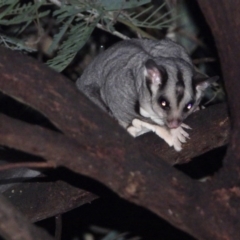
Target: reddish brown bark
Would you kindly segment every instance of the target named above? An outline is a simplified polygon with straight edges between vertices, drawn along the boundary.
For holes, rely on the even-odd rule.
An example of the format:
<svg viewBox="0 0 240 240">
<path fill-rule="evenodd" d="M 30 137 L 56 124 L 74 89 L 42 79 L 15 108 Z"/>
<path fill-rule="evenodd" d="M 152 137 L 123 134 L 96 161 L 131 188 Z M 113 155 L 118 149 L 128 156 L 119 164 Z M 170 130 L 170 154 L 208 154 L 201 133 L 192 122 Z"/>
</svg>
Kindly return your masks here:
<svg viewBox="0 0 240 240">
<path fill-rule="evenodd" d="M 209 197 L 207 187 L 203 184 L 193 181 L 164 162 L 158 157 L 150 153 L 133 139 L 111 119 L 99 110 L 77 91 L 74 85 L 64 78 L 46 67 L 24 56 L 20 57 L 14 53 L 14 63 L 17 69 L 13 74 L 8 64 L 13 57 L 13 53 L 3 48 L 1 56 L 5 57 L 1 64 L 2 77 L 0 81 L 0 88 L 6 93 L 24 102 L 39 110 L 53 122 L 65 135 L 3 116 L 0 117 L 0 143 L 30 153 L 40 156 L 51 162 L 67 167 L 74 171 L 93 178 L 101 182 L 124 198 L 147 208 L 164 218 L 176 226 L 196 236 L 202 235 L 215 237 L 215 233 L 209 233 L 209 229 L 203 227 L 199 229 L 200 223 L 204 222 L 208 216 L 201 216 L 203 209 L 211 208 L 209 202 L 206 206 L 204 196 Z M 227 113 L 223 111 L 224 118 L 220 120 L 216 127 L 220 122 L 226 123 Z M 196 221 L 189 220 L 189 213 Z M 196 203 L 200 203 L 198 208 L 196 210 Z M 204 116 L 203 112 L 198 112 Z"/>
<path fill-rule="evenodd" d="M 0 223 L 1 221 L 0 228 L 0 234 L 4 239 L 25 240 L 43 240 L 41 239 L 49 240 L 53 240 L 53 238 L 46 232 L 44 230 L 37 227 L 28 222 L 28 221 L 20 212 L 16 211 L 12 205 L 4 198 L 0 195 Z"/>
<path fill-rule="evenodd" d="M 89 203 L 99 197 L 84 190 L 78 188 L 66 182 L 58 180 L 59 181 L 49 181 L 49 178 L 47 182 L 42 176 L 42 179 L 35 180 L 31 182 L 26 182 L 19 185 L 13 187 L 4 192 L 4 196 L 19 210 L 31 221 L 34 222 L 61 214 L 71 210 L 80 206 L 84 204 Z"/>
<path fill-rule="evenodd" d="M 240 32 L 235 30 L 240 26 L 240 10 L 236 7 L 240 1 L 208 1 L 204 0 L 199 3 L 211 26 L 217 42 L 228 95 L 232 119 L 232 132 L 230 144 L 223 169 L 210 181 L 203 183 L 198 182 L 187 177 L 156 156 L 162 152 L 157 151 L 153 154 L 143 149 L 142 144 L 155 147 L 155 143 L 151 145 L 148 140 L 140 139 L 134 140 L 129 136 L 111 119 L 105 115 L 79 93 L 73 85 L 64 78 L 46 67 L 28 58 L 4 49 L 0 49 L 0 67 L 2 75 L 0 82 L 0 90 L 37 109 L 50 119 L 64 134 L 58 133 L 3 116 L 0 117 L 0 143 L 21 150 L 40 156 L 61 166 L 65 166 L 74 171 L 98 180 L 114 191 L 120 196 L 130 201 L 145 207 L 167 220 L 175 226 L 184 230 L 200 239 L 239 239 L 240 213 L 240 177 L 239 173 L 240 149 L 240 111 L 238 101 L 238 92 L 240 88 L 238 62 L 240 51 L 238 44 Z M 212 125 L 215 129 L 213 133 L 222 139 L 226 138 L 227 118 L 226 111 L 224 117 L 217 123 Z M 185 146 L 194 149 L 194 135 L 192 140 Z M 199 112 L 199 116 L 207 120 L 209 116 Z M 197 144 L 209 144 L 208 139 Z M 189 123 L 193 128 L 194 116 Z M 16 66 L 13 73 L 11 65 Z M 226 131 L 221 133 L 222 125 Z M 202 131 L 207 128 L 204 124 Z M 200 146 L 199 153 L 203 150 Z M 210 135 L 204 135 L 205 138 Z"/>
<path fill-rule="evenodd" d="M 231 116 L 232 127 L 231 136 L 231 143 L 229 148 L 228 155 L 225 160 L 225 167 L 219 177 L 219 181 L 223 173 L 226 178 L 230 171 L 231 175 L 235 175 L 235 181 L 237 182 L 240 176 L 239 174 L 240 158 L 240 150 L 239 146 L 240 140 L 240 110 L 239 97 L 240 83 L 239 79 L 240 73 L 239 63 L 240 55 L 240 48 L 239 44 L 240 34 L 238 30 L 240 26 L 240 12 L 239 7 L 240 1 L 226 1 L 222 0 L 218 1 L 217 0 L 209 1 L 206 0 L 198 2 L 212 30 L 219 54 L 221 62 L 222 72 L 223 72 Z"/>
</svg>

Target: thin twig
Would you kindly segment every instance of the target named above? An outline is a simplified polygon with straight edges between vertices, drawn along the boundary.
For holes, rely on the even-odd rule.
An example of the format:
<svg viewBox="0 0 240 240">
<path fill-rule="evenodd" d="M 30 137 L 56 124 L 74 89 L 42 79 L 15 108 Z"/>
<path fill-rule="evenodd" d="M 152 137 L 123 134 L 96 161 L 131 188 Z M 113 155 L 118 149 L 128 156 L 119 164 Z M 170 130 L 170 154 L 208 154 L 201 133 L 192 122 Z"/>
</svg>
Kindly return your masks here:
<svg viewBox="0 0 240 240">
<path fill-rule="evenodd" d="M 55 217 L 55 240 L 61 240 L 62 230 L 62 215 L 60 214 L 56 216 Z"/>
<path fill-rule="evenodd" d="M 117 21 L 129 27 L 129 28 L 133 30 L 139 35 L 139 34 L 143 37 L 149 38 L 152 39 L 157 39 L 155 38 L 151 35 L 144 31 L 138 27 L 132 24 L 132 23 L 119 18 L 118 17 Z"/>
<path fill-rule="evenodd" d="M 193 34 L 183 29 L 176 29 L 178 34 L 183 36 L 187 38 L 192 41 L 198 45 L 202 47 L 205 47 L 205 44 Z"/>
<path fill-rule="evenodd" d="M 96 27 L 100 29 L 108 32 L 120 38 L 125 40 L 130 39 L 130 38 L 117 31 L 110 31 L 105 27 L 101 24 L 99 23 L 97 23 Z M 58 6 L 58 7 L 62 7 L 60 6 L 62 5 L 60 1 L 56 0 L 48 0 L 52 3 Z M 84 21 L 89 21 L 89 17 L 88 19 L 84 14 L 78 13 L 77 15 L 78 17 L 82 17 Z"/>
<path fill-rule="evenodd" d="M 151 39 L 155 39 L 153 36 L 144 31 L 138 27 L 132 24 L 132 23 L 119 18 L 117 18 L 117 21 L 129 27 L 133 30 L 138 34 L 139 34 L 143 37 L 146 37 Z M 130 39 L 129 37 L 117 31 L 111 31 L 103 25 L 101 23 L 97 23 L 96 27 L 107 32 L 124 40 L 126 40 Z M 52 3 L 58 6 L 59 7 L 61 7 L 62 4 L 61 3 L 59 0 L 48 0 Z M 83 18 L 83 20 L 89 22 L 89 17 L 87 17 L 83 14 L 82 13 L 78 13 L 77 16 Z M 97 13 L 90 12 L 96 17 L 98 17 L 99 16 L 95 14 Z M 113 18 L 110 20 L 114 20 Z"/>
<path fill-rule="evenodd" d="M 117 31 L 110 31 L 105 27 L 101 24 L 99 23 L 97 23 L 96 27 L 97 25 L 97 29 L 98 28 L 105 31 L 110 33 L 124 40 L 126 40 L 130 39 L 130 38 Z"/>
<path fill-rule="evenodd" d="M 0 165 L 0 171 L 9 170 L 9 169 L 22 168 L 55 168 L 56 166 L 56 164 L 48 162 L 23 162 L 19 163 L 9 163 L 2 165 Z"/>
<path fill-rule="evenodd" d="M 217 60 L 215 58 L 207 57 L 203 58 L 195 59 L 193 61 L 194 64 L 198 64 L 210 62 L 214 62 Z"/>
</svg>

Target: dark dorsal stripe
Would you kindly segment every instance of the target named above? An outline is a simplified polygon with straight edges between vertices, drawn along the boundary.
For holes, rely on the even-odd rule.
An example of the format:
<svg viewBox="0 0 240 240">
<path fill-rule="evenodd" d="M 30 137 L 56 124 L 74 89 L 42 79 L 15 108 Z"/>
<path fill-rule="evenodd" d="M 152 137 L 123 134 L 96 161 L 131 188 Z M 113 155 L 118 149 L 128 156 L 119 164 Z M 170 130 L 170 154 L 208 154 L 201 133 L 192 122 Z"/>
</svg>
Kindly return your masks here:
<svg viewBox="0 0 240 240">
<path fill-rule="evenodd" d="M 185 84 L 184 84 L 182 72 L 179 69 L 177 72 L 177 79 L 178 81 L 176 83 L 176 93 L 177 105 L 178 107 L 180 103 L 184 96 Z"/>
<path fill-rule="evenodd" d="M 158 69 L 160 73 L 162 82 L 160 86 L 160 90 L 163 90 L 165 87 L 168 80 L 168 74 L 166 70 L 163 66 L 159 65 L 158 68 Z"/>
</svg>

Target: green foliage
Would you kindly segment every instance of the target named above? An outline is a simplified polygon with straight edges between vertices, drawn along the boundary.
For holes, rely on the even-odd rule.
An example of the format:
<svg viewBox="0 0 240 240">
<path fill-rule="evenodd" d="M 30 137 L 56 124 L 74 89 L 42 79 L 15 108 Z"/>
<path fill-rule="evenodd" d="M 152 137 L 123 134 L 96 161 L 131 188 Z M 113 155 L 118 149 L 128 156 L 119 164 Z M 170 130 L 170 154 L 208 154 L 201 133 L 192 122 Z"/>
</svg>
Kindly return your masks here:
<svg viewBox="0 0 240 240">
<path fill-rule="evenodd" d="M 17 39 L 13 37 L 6 36 L 2 34 L 0 36 L 0 44 L 4 45 L 4 46 L 13 50 L 19 50 L 23 51 L 23 50 L 27 52 L 32 52 L 37 51 L 25 45 L 25 43 L 21 40 Z"/>
<path fill-rule="evenodd" d="M 39 13 L 38 11 L 41 6 L 46 2 L 44 1 L 34 3 L 30 1 L 26 3 L 16 0 L 2 0 L 0 3 L 0 7 L 1 11 L 0 16 L 0 26 L 14 26 L 16 27 L 11 29 L 12 31 L 9 35 L 16 35 L 22 33 L 34 20 L 39 19 L 48 15 L 50 11 L 46 10 Z M 18 50 L 31 52 L 35 50 L 25 45 L 23 39 L 20 39 L 15 36 L 9 36 L 6 34 L 0 33 L 0 42 L 5 46 L 14 50 Z"/>
<path fill-rule="evenodd" d="M 30 2 L 23 4 L 22 4 L 17 0 L 12 0 L 8 1 L 1 1 L 0 3 L 0 7 L 4 9 L 0 14 L 0 25 L 13 25 L 31 21 L 35 20 L 37 18 L 41 18 L 48 15 L 50 11 L 48 10 L 39 13 L 38 11 L 39 7 L 43 5 L 44 1 L 33 3 L 35 2 Z"/>
<path fill-rule="evenodd" d="M 114 26 L 116 22 L 120 22 L 131 28 L 135 32 L 145 37 L 151 37 L 139 28 L 153 28 L 160 29 L 167 26 L 170 12 L 162 14 L 163 5 L 156 9 L 151 5 L 145 8 L 141 12 L 137 8 L 149 3 L 151 0 L 133 0 L 129 1 L 123 0 L 93 0 L 89 1 L 85 0 L 70 0 L 66 1 L 54 0 L 28 0 L 23 1 L 19 0 L 0 0 L 0 26 L 11 26 L 4 34 L 4 37 L 10 44 L 15 49 L 30 51 L 29 47 L 25 46 L 22 37 L 26 31 L 35 25 L 38 28 L 39 40 L 41 31 L 46 31 L 42 27 L 44 22 L 51 20 L 54 24 L 55 29 L 52 43 L 48 49 L 48 53 L 54 57 L 46 62 L 48 65 L 58 71 L 64 70 L 71 62 L 77 53 L 85 44 L 89 38 L 95 27 L 100 28 L 124 39 L 129 38 L 121 33 L 116 31 Z"/>
<path fill-rule="evenodd" d="M 165 5 L 164 3 L 154 10 L 155 6 L 151 5 L 144 10 L 139 13 L 132 12 L 132 13 L 125 15 L 121 14 L 121 16 L 120 17 L 125 20 L 127 20 L 133 24 L 134 26 L 146 28 L 153 28 L 160 29 L 164 27 L 168 27 L 167 23 L 171 22 L 174 20 L 172 18 L 168 20 L 165 20 L 166 17 L 172 13 L 172 11 L 169 11 L 162 15 L 163 14 L 158 14 Z"/>
<path fill-rule="evenodd" d="M 135 8 L 144 4 L 146 4 L 150 2 L 150 0 L 133 0 L 129 1 L 117 0 L 114 1 L 110 0 L 98 0 L 98 4 L 100 4 L 105 10 L 110 11 L 122 9 L 126 9 Z"/>
<path fill-rule="evenodd" d="M 76 16 L 77 13 L 81 11 L 79 10 L 78 10 L 73 6 L 70 5 L 63 8 L 58 9 L 53 12 L 53 16 L 56 17 L 56 22 L 62 24 L 62 26 L 58 29 L 60 30 L 59 33 L 55 34 L 53 41 L 48 51 L 50 54 L 57 49 L 58 45 L 59 45 L 61 40 L 66 33 L 73 21 Z"/>
<path fill-rule="evenodd" d="M 82 19 L 77 19 L 75 25 L 71 27 L 67 35 L 67 40 L 66 40 L 60 45 L 59 50 L 57 56 L 47 62 L 49 66 L 53 68 L 58 71 L 61 71 L 70 63 L 77 53 L 84 45 L 90 36 L 96 25 L 99 19 L 97 18 L 95 21 L 89 24 L 87 22 L 81 21 L 80 20 Z M 52 45 L 57 43 L 57 42 L 61 38 L 57 37 L 62 34 L 61 30 L 60 33 L 56 35 Z M 74 19 L 70 18 L 69 21 L 70 22 Z M 62 32 L 63 31 L 67 28 L 62 28 Z"/>
</svg>

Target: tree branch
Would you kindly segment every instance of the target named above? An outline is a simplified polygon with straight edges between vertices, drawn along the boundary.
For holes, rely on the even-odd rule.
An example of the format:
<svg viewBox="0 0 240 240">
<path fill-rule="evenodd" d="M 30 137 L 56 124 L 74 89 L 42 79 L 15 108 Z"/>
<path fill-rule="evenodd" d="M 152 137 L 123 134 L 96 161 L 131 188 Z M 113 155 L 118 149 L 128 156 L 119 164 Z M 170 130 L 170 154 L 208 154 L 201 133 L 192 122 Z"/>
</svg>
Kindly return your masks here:
<svg viewBox="0 0 240 240">
<path fill-rule="evenodd" d="M 49 177 L 51 178 L 46 177 L 38 177 L 30 181 L 19 184 L 12 187 L 3 193 L 4 196 L 19 210 L 32 222 L 35 222 L 64 213 L 83 205 L 89 203 L 98 198 L 98 196 L 85 190 L 79 189 L 79 184 L 73 183 L 73 180 L 69 183 L 64 181 L 69 181 L 69 179 L 59 180 Z M 74 180 L 78 181 L 83 179 L 74 177 Z"/>
<path fill-rule="evenodd" d="M 4 197 L 0 196 L 0 234 L 4 239 L 9 240 L 40 240 L 44 239 L 49 240 L 53 240 L 53 239 L 48 233 L 43 230 L 41 230 L 28 222 L 28 220 L 20 213 L 14 209 L 12 205 L 6 201 Z"/>
<path fill-rule="evenodd" d="M 147 151 L 139 144 L 111 119 L 77 91 L 76 87 L 69 81 L 49 68 L 23 55 L 0 48 L 0 67 L 2 75 L 0 82 L 0 88 L 5 93 L 29 105 L 38 110 L 50 119 L 65 135 L 0 115 L 0 143 L 4 145 L 43 157 L 51 164 L 54 163 L 58 166 L 64 166 L 76 172 L 97 180 L 101 182 L 124 198 L 139 205 L 146 207 L 171 223 L 197 237 L 212 237 L 212 239 L 222 239 L 216 234 L 227 231 L 221 223 L 214 225 L 211 221 L 213 215 L 230 222 L 237 220 L 229 211 L 225 215 L 220 211 L 222 202 L 211 205 L 218 196 L 211 192 L 209 184 L 203 184 L 192 180 L 165 163 L 157 156 Z M 219 126 L 223 126 L 227 134 L 227 112 L 223 110 L 222 114 L 223 118 L 215 126 L 216 133 Z M 207 120 L 211 113 L 209 108 L 207 117 L 202 110 L 198 114 Z M 158 138 L 159 148 L 162 141 Z M 202 125 L 202 132 L 207 127 Z M 195 146 L 190 146 L 192 153 Z M 189 221 L 189 213 L 193 217 Z M 227 135 L 219 136 L 223 139 Z M 15 68 L 13 73 L 12 69 L 13 64 Z M 202 151 L 201 147 L 195 148 Z M 205 140 L 205 146 L 209 147 Z M 156 146 L 152 144 L 152 150 Z M 200 145 L 197 140 L 196 145 Z M 168 152 L 173 150 L 168 148 Z"/>
<path fill-rule="evenodd" d="M 3 165 L 0 165 L 0 172 L 3 171 L 11 169 L 21 168 L 25 167 L 23 168 L 54 168 L 55 166 L 54 164 L 50 164 L 45 162 L 21 162 L 19 163 L 7 163 Z"/>
<path fill-rule="evenodd" d="M 36 109 L 44 115 L 58 128 L 65 134 L 76 139 L 79 143 L 93 147 L 98 145 L 111 147 L 124 146 L 129 142 L 129 138 L 126 133 L 124 138 L 120 137 L 124 132 L 121 127 L 117 125 L 115 120 L 111 119 L 84 96 L 80 94 L 74 85 L 67 79 L 46 66 L 37 62 L 30 58 L 15 53 L 0 47 L 0 68 L 2 75 L 0 82 L 0 89 L 8 95 Z M 214 106 L 213 108 L 207 109 L 198 113 L 193 114 L 187 122 L 193 129 L 190 133 L 191 141 L 184 145 L 184 150 L 179 154 L 165 144 L 162 144 L 162 140 L 152 134 L 147 134 L 136 139 L 137 142 L 141 142 L 150 152 L 154 152 L 160 157 L 171 164 L 185 162 L 193 157 L 220 146 L 226 144 L 227 140 L 227 133 L 229 129 L 228 119 L 224 123 L 221 127 L 221 132 L 217 129 L 223 120 L 227 117 L 226 108 L 222 106 Z M 15 72 L 12 71 L 12 65 L 15 65 Z M 204 112 L 208 116 L 204 118 Z M 211 138 L 211 143 L 208 142 Z"/>
<path fill-rule="evenodd" d="M 74 171 L 93 178 L 100 181 L 126 199 L 146 207 L 179 227 L 193 234 L 192 229 L 188 229 L 188 216 L 191 212 L 196 218 L 195 227 L 199 227 L 199 221 L 202 222 L 201 209 L 207 209 L 211 212 L 207 205 L 202 207 L 199 201 L 207 189 L 200 183 L 192 181 L 176 170 L 172 168 L 159 159 L 159 163 L 158 168 L 149 164 L 155 159 L 144 151 L 143 151 L 134 144 L 134 141 L 121 148 L 114 148 L 110 149 L 106 148 L 99 149 L 81 145 L 75 140 L 58 133 L 35 126 L 1 115 L 0 118 L 0 125 L 3 126 L 0 130 L 0 143 L 24 151 L 43 157 L 56 164 L 65 166 Z M 195 207 L 196 203 L 200 204 L 197 213 Z M 111 155 L 111 151 L 114 152 L 115 158 Z M 126 135 L 122 134 L 123 138 Z"/>
<path fill-rule="evenodd" d="M 240 170 L 238 166 L 240 166 L 240 128 L 239 124 L 240 120 L 240 105 L 238 104 L 239 98 L 240 81 L 238 80 L 240 76 L 240 69 L 238 66 L 238 60 L 240 57 L 240 49 L 239 44 L 240 36 L 240 32 L 234 30 L 239 28 L 240 16 L 240 10 L 236 7 L 240 2 L 239 0 L 235 1 L 226 1 L 222 0 L 220 1 L 214 0 L 210 2 L 205 0 L 201 1 L 198 1 L 201 8 L 212 30 L 219 52 L 223 74 L 224 76 L 226 89 L 228 97 L 232 123 L 231 140 L 228 151 L 228 154 L 225 159 L 225 167 L 218 177 L 218 180 L 225 179 L 229 179 L 229 174 L 231 171 L 231 181 L 228 181 L 232 187 L 233 181 L 233 174 L 235 179 L 236 184 L 240 178 Z"/>
</svg>

